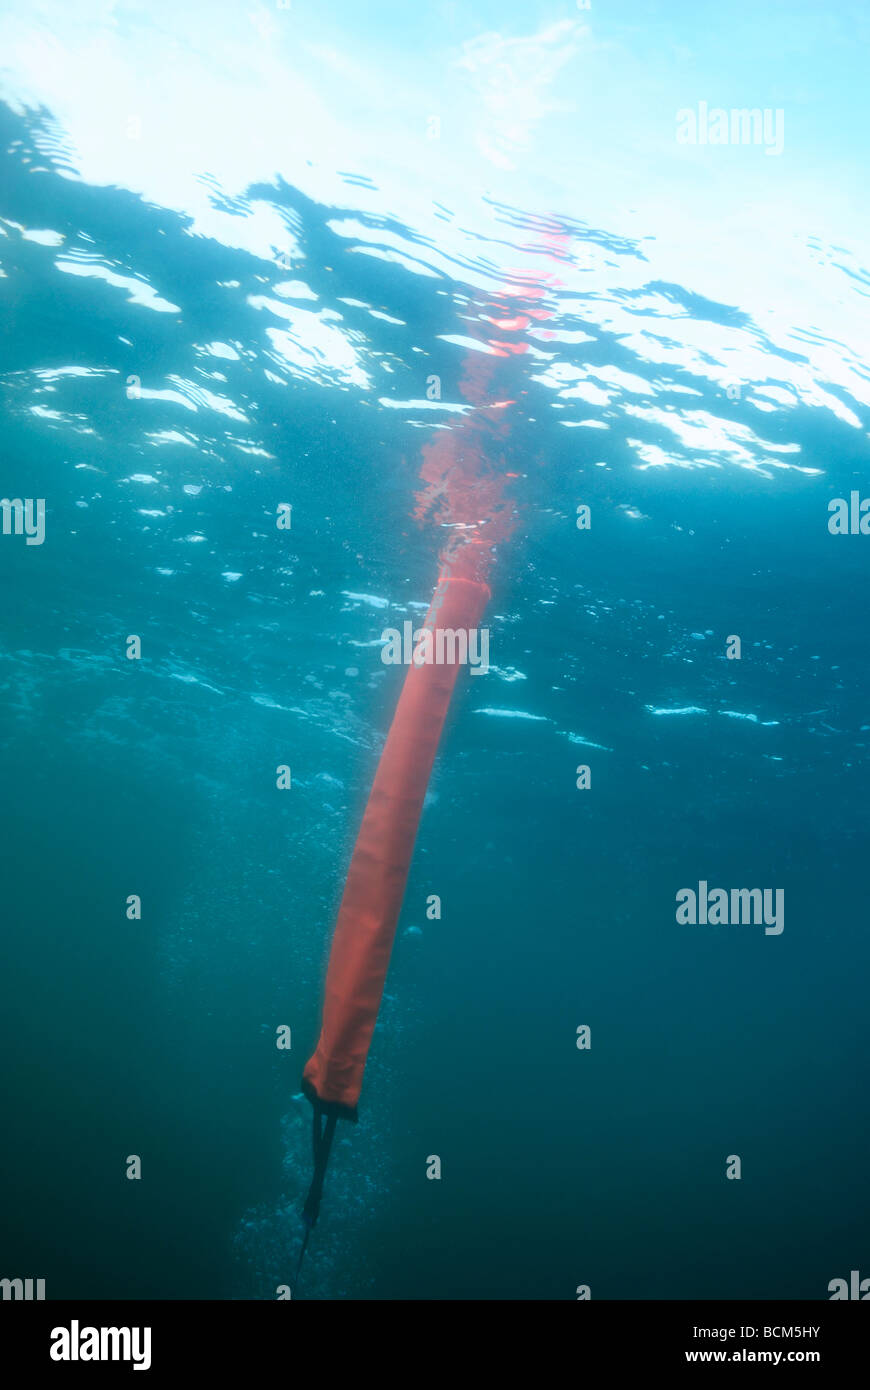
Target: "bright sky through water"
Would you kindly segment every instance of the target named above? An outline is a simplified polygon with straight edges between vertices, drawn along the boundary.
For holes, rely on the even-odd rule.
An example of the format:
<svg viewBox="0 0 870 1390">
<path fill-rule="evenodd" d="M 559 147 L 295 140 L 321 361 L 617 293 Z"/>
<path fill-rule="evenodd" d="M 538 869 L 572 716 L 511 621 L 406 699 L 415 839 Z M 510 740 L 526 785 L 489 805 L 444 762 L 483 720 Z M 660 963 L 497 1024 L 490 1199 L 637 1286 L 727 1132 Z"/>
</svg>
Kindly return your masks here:
<svg viewBox="0 0 870 1390">
<path fill-rule="evenodd" d="M 861 4 L 811 5 L 597 3 L 454 4 L 357 3 L 175 4 L 154 0 L 150 4 L 12 4 L 0 19 L 3 85 L 16 104 L 44 105 L 56 120 L 71 167 L 88 183 L 121 186 L 193 217 L 192 231 L 269 258 L 296 250 L 285 218 L 265 200 L 219 208 L 254 184 L 281 178 L 337 212 L 332 227 L 365 251 L 429 275 L 442 272 L 488 290 L 511 274 L 538 277 L 554 268 L 547 249 L 506 221 L 504 208 L 626 238 L 625 255 L 586 239 L 572 242 L 545 299 L 557 316 L 583 294 L 583 312 L 648 363 L 687 367 L 723 390 L 730 381 L 757 384 L 750 401 L 762 415 L 800 399 L 861 428 L 850 402 L 868 403 L 867 317 L 864 40 L 870 35 L 870 13 Z M 780 121 L 781 147 L 678 143 L 678 111 L 755 108 Z M 741 310 L 739 325 L 724 325 L 685 311 L 661 293 L 624 303 L 624 295 L 656 281 Z M 310 316 L 306 325 L 347 386 L 366 386 L 369 377 L 341 333 Z M 606 405 L 609 385 L 560 378 L 558 360 L 538 378 L 560 395 Z M 721 430 L 686 411 L 674 442 L 722 454 Z M 734 462 L 753 464 L 734 427 L 725 450 Z M 800 465 L 764 450 L 760 467 Z M 383 229 L 360 224 L 357 210 L 385 220 Z M 141 296 L 159 309 L 159 284 Z M 270 329 L 277 353 L 290 343 Z M 662 464 L 654 449 L 640 463 Z"/>
</svg>

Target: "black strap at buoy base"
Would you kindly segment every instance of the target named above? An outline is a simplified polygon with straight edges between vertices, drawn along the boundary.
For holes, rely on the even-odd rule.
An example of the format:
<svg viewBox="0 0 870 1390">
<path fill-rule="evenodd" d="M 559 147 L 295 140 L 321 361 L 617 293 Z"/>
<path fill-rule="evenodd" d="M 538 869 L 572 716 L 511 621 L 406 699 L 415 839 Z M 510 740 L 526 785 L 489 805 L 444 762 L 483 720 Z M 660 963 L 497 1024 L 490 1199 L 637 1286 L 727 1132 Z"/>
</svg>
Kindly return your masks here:
<svg viewBox="0 0 870 1390">
<path fill-rule="evenodd" d="M 312 1180 L 303 1209 L 303 1218 L 305 1232 L 296 1273 L 298 1279 L 311 1231 L 318 1220 L 326 1171 L 338 1116 L 335 1112 L 325 1113 L 323 1108 L 319 1103 L 313 1102 L 313 1129 L 312 1133 L 314 1168 Z"/>
</svg>

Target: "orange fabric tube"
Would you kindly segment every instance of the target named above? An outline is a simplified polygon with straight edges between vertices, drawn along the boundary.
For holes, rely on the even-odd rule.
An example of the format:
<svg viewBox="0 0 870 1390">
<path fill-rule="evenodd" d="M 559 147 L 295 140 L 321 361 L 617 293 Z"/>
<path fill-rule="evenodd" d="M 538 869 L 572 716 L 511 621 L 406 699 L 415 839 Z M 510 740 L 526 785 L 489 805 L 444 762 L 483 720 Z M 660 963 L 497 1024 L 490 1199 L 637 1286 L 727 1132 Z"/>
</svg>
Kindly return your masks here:
<svg viewBox="0 0 870 1390">
<path fill-rule="evenodd" d="M 358 834 L 337 919 L 326 978 L 321 1031 L 317 1047 L 304 1070 L 303 1089 L 323 1106 L 355 1119 L 367 1055 L 377 1017 L 426 790 L 459 667 L 449 638 L 443 648 L 453 661 L 409 666 Z M 424 626 L 433 631 L 434 653 L 438 654 L 438 631 L 476 629 L 490 596 L 489 587 L 476 574 L 470 545 L 440 580 Z"/>
<path fill-rule="evenodd" d="M 378 1012 L 426 790 L 459 666 L 435 662 L 409 668 L 380 761 L 354 849 L 334 933 L 326 979 L 321 1030 L 317 1048 L 303 1070 L 303 1089 L 318 1106 L 355 1119 L 367 1055 Z M 449 431 L 440 431 L 424 449 L 415 516 L 454 528 L 442 561 L 445 566 L 424 626 L 437 638 L 439 631 L 476 629 L 491 594 L 486 581 L 496 545 L 505 541 L 515 528 L 512 507 L 505 495 L 506 472 L 498 456 L 500 443 L 509 431 L 508 407 L 517 403 L 494 392 L 493 381 L 502 360 L 528 351 L 528 343 L 487 337 L 484 322 L 503 332 L 526 329 L 533 319 L 548 319 L 550 311 L 524 303 L 544 296 L 543 285 L 521 285 L 522 272 L 517 285 L 509 288 L 494 310 L 468 322 L 467 331 L 487 345 L 466 355 L 458 390 L 474 409 Z M 555 250 L 565 235 L 544 233 L 544 245 Z M 510 312 L 510 300 L 521 294 L 525 312 Z M 548 272 L 541 279 L 558 284 Z"/>
</svg>

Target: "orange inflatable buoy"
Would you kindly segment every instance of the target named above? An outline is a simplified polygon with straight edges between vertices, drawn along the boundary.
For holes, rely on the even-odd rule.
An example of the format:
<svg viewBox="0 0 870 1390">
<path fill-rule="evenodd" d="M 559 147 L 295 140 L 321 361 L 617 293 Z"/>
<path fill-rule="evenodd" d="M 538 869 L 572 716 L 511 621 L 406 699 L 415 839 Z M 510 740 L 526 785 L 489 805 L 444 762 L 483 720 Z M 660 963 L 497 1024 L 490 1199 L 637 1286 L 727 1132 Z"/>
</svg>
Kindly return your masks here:
<svg viewBox="0 0 870 1390">
<path fill-rule="evenodd" d="M 507 360 L 530 350 L 528 342 L 484 337 L 492 328 L 519 333 L 549 314 L 529 303 L 544 296 L 544 283 L 559 284 L 547 271 L 538 284 L 505 290 L 504 299 L 523 297 L 522 313 L 514 313 L 510 304 L 497 304 L 495 315 L 482 314 L 467 328 L 482 344 L 465 356 L 459 391 L 472 408 L 452 430 L 442 430 L 424 447 L 415 515 L 450 529 L 451 540 L 441 556 L 441 574 L 406 676 L 357 836 L 334 933 L 326 979 L 320 1037 L 303 1073 L 303 1089 L 313 1105 L 314 1175 L 303 1212 L 305 1227 L 299 1267 L 318 1216 L 328 1158 L 338 1118 L 355 1121 L 369 1047 L 375 1027 L 426 790 L 456 680 L 491 595 L 487 580 L 495 549 L 515 528 L 513 509 L 505 494 L 506 481 L 518 475 L 506 470 L 500 448 L 510 429 L 510 408 L 518 403 L 495 389 L 494 377 Z M 542 249 L 555 255 L 565 236 L 547 235 Z"/>
</svg>

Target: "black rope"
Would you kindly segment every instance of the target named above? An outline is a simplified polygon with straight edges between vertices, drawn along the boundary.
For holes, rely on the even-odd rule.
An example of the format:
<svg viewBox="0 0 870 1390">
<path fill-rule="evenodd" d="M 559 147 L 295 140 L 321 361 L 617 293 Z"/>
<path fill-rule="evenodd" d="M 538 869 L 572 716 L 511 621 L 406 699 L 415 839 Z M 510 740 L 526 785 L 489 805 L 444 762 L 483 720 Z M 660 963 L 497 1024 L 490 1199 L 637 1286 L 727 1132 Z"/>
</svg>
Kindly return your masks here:
<svg viewBox="0 0 870 1390">
<path fill-rule="evenodd" d="M 298 1279 L 311 1232 L 319 1216 L 324 1182 L 337 1119 L 335 1112 L 325 1116 L 325 1128 L 323 1113 L 320 1106 L 314 1103 L 313 1111 L 312 1145 L 313 1149 L 314 1171 L 312 1180 L 303 1209 L 303 1217 L 305 1232 L 296 1273 Z"/>
</svg>

